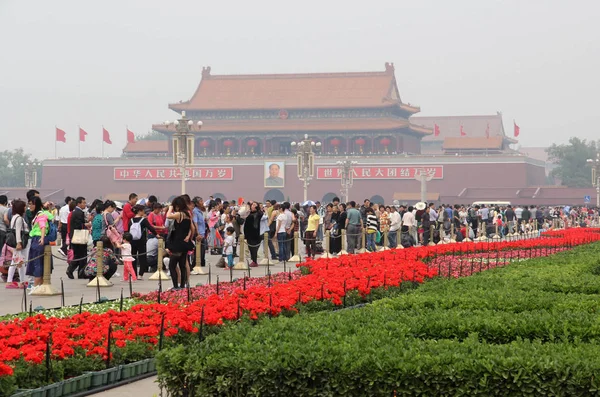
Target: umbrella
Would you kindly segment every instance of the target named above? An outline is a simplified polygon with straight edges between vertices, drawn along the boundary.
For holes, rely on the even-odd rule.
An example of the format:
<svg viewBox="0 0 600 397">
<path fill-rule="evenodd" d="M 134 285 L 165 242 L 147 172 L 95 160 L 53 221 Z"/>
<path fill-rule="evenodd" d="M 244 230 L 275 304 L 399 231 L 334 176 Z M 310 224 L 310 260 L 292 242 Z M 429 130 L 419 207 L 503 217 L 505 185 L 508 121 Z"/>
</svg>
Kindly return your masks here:
<svg viewBox="0 0 600 397">
<path fill-rule="evenodd" d="M 415 204 L 415 208 L 418 210 L 425 210 L 426 206 L 427 205 L 423 202 L 419 202 Z"/>
<path fill-rule="evenodd" d="M 315 202 L 310 200 L 305 201 L 302 205 L 303 206 L 310 206 L 315 205 Z"/>
<path fill-rule="evenodd" d="M 138 200 L 136 204 L 141 205 L 146 205 L 147 201 L 147 198 L 143 198 L 139 200 Z"/>
</svg>

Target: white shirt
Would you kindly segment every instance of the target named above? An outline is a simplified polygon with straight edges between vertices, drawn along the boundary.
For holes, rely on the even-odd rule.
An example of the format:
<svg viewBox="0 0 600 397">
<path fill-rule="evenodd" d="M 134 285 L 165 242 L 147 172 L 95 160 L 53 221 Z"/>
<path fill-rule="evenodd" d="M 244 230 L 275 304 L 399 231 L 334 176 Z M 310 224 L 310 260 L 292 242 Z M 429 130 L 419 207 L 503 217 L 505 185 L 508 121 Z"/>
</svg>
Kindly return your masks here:
<svg viewBox="0 0 600 397">
<path fill-rule="evenodd" d="M 433 222 L 437 221 L 438 217 L 438 215 L 436 211 L 435 211 L 431 206 L 429 215 L 430 217 L 430 221 Z"/>
<path fill-rule="evenodd" d="M 293 215 L 291 211 L 287 210 L 286 209 L 284 213 L 286 217 L 285 226 L 286 229 L 290 229 L 292 225 L 293 221 Z"/>
<path fill-rule="evenodd" d="M 396 231 L 400 229 L 401 223 L 401 219 L 400 214 L 396 211 L 392 212 L 391 211 L 389 215 L 390 223 L 390 231 Z"/>
<path fill-rule="evenodd" d="M 410 227 L 415 226 L 415 217 L 413 213 L 411 212 L 406 212 L 403 216 L 402 221 L 404 226 Z"/>
<path fill-rule="evenodd" d="M 233 235 L 227 235 L 224 241 L 224 245 L 226 248 L 224 254 L 230 255 L 228 254 L 233 254 L 233 245 L 235 240 Z"/>
<path fill-rule="evenodd" d="M 281 213 L 277 216 L 276 223 L 276 227 L 279 226 L 279 229 L 276 231 L 279 233 L 285 233 L 286 231 L 286 226 L 287 216 L 285 213 Z"/>
<path fill-rule="evenodd" d="M 69 210 L 69 206 L 65 204 L 65 205 L 60 208 L 59 213 L 59 220 L 61 224 L 65 224 L 66 225 L 68 221 L 68 216 L 70 212 Z"/>
</svg>

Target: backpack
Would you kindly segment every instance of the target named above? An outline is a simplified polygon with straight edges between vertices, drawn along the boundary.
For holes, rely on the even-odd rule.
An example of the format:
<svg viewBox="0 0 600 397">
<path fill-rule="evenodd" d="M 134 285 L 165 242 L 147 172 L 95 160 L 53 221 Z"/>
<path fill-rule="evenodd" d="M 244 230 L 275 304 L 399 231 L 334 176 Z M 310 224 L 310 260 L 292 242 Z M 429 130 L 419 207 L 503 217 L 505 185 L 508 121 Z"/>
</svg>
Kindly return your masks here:
<svg viewBox="0 0 600 397">
<path fill-rule="evenodd" d="M 46 237 L 47 241 L 51 242 L 55 242 L 57 239 L 57 233 L 58 235 L 56 223 L 52 221 L 50 221 L 49 224 L 49 229 Z"/>
<path fill-rule="evenodd" d="M 132 222 L 131 227 L 130 225 L 129 232 L 131 233 L 133 241 L 140 240 L 142 236 L 142 232 L 141 223 L 143 219 L 143 218 L 136 222 Z"/>
</svg>

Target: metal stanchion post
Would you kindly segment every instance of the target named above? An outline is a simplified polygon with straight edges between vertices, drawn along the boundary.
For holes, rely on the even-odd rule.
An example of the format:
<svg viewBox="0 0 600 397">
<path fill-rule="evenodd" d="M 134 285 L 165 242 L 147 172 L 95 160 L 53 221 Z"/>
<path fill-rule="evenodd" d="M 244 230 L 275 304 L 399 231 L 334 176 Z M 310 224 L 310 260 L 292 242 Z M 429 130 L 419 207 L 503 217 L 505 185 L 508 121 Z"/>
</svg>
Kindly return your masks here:
<svg viewBox="0 0 600 397">
<path fill-rule="evenodd" d="M 330 252 L 329 242 L 330 240 L 330 232 L 328 229 L 325 233 L 324 240 L 324 251 L 322 256 L 321 254 L 321 258 L 333 258 L 333 256 Z"/>
<path fill-rule="evenodd" d="M 472 242 L 472 240 L 470 238 L 470 226 L 468 222 L 467 221 L 465 232 L 466 236 L 464 236 L 463 242 Z"/>
<path fill-rule="evenodd" d="M 495 227 L 495 233 L 492 238 L 492 239 L 497 240 L 499 240 L 501 238 L 499 234 L 498 233 L 498 224 L 496 224 Z"/>
<path fill-rule="evenodd" d="M 388 237 L 388 233 L 389 232 L 385 231 L 383 233 L 383 243 L 379 251 L 385 251 L 390 249 L 389 246 Z"/>
<path fill-rule="evenodd" d="M 363 227 L 361 233 L 361 249 L 360 249 L 356 252 L 361 253 L 365 253 L 367 252 L 366 247 L 366 228 Z"/>
<path fill-rule="evenodd" d="M 265 231 L 264 235 L 263 244 L 264 258 L 257 264 L 262 265 L 268 265 L 270 260 L 269 245 L 268 247 L 269 237 L 269 233 Z"/>
<path fill-rule="evenodd" d="M 98 241 L 96 247 L 96 253 L 97 257 L 96 261 L 97 269 L 97 273 L 95 278 L 87 284 L 87 287 L 109 287 L 113 286 L 113 283 L 106 279 L 103 274 L 104 270 L 104 263 L 103 265 L 104 258 L 103 253 L 104 255 L 103 245 L 102 241 Z"/>
<path fill-rule="evenodd" d="M 195 265 L 191 272 L 191 274 L 196 275 L 205 275 L 207 274 L 203 269 L 201 265 L 201 256 L 203 247 L 202 245 L 202 241 L 198 242 L 196 242 L 195 257 Z"/>
<path fill-rule="evenodd" d="M 445 240 L 445 232 L 443 227 L 443 223 L 440 223 L 439 228 L 440 238 L 440 242 L 439 240 L 438 245 L 441 245 L 446 243 Z M 401 244 L 398 245 L 401 246 Z"/>
<path fill-rule="evenodd" d="M 339 255 L 347 255 L 348 253 L 346 249 L 347 245 L 346 234 L 346 229 L 342 229 L 341 232 L 341 250 L 339 253 Z"/>
<path fill-rule="evenodd" d="M 164 264 L 163 265 L 164 251 L 164 241 L 161 237 L 158 240 L 157 264 L 157 270 L 154 274 L 150 276 L 149 280 L 168 280 L 168 276 L 166 274 L 163 270 Z"/>
<path fill-rule="evenodd" d="M 487 236 L 487 230 L 485 222 L 482 219 L 480 226 L 480 234 L 479 241 L 487 241 L 488 237 Z"/>
<path fill-rule="evenodd" d="M 36 296 L 51 296 L 60 294 L 60 291 L 59 291 L 51 285 L 51 263 L 52 253 L 50 244 L 44 247 L 44 267 L 43 284 L 38 287 L 30 294 Z"/>
<path fill-rule="evenodd" d="M 437 245 L 434 242 L 434 234 L 435 226 L 433 225 L 431 225 L 429 233 L 430 233 L 429 243 L 428 246 L 432 246 Z M 425 230 L 424 233 L 426 233 Z"/>
<path fill-rule="evenodd" d="M 248 267 L 245 261 L 245 236 L 242 234 L 240 234 L 239 239 L 239 243 L 238 247 L 239 251 L 239 262 L 236 263 L 233 268 L 235 270 L 248 270 Z"/>
<path fill-rule="evenodd" d="M 298 232 L 294 232 L 293 235 L 293 239 L 294 239 L 292 243 L 294 247 L 294 255 L 287 261 L 290 262 L 300 262 L 299 250 L 299 246 L 298 241 L 299 237 Z"/>
</svg>

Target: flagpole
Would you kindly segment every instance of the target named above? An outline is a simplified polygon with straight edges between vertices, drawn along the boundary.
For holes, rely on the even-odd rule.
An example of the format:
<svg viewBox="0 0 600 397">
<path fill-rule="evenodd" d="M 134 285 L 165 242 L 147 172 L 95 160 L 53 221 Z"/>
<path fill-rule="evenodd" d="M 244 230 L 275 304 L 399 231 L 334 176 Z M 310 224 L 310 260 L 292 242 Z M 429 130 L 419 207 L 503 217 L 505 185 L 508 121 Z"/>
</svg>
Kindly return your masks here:
<svg viewBox="0 0 600 397">
<path fill-rule="evenodd" d="M 78 127 L 79 138 L 78 143 L 78 158 L 81 158 L 81 130 L 79 124 Z"/>
<path fill-rule="evenodd" d="M 104 126 L 102 126 L 102 150 L 101 148 L 102 154 L 101 152 L 101 157 L 104 158 Z"/>
<path fill-rule="evenodd" d="M 56 135 L 57 131 L 57 127 L 55 124 L 55 159 L 59 158 L 57 156 L 57 138 L 56 140 L 57 136 Z"/>
</svg>

